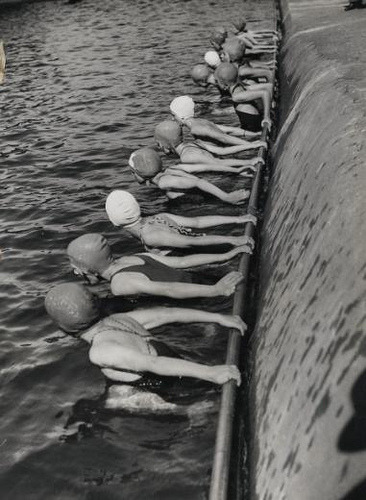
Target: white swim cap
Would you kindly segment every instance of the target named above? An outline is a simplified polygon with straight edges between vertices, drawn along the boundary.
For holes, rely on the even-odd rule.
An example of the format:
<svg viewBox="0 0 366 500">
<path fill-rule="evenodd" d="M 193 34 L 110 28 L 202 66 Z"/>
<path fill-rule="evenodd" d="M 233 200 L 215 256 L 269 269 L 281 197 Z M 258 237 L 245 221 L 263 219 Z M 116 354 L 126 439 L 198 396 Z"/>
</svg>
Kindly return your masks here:
<svg viewBox="0 0 366 500">
<path fill-rule="evenodd" d="M 188 96 L 181 96 L 174 99 L 170 104 L 170 110 L 177 118 L 182 120 L 194 117 L 194 108 L 195 104 L 192 98 Z"/>
<path fill-rule="evenodd" d="M 138 222 L 141 216 L 140 207 L 133 195 L 126 191 L 122 190 L 114 190 L 107 197 L 105 206 L 107 214 L 111 222 L 116 226 L 130 226 Z"/>
<path fill-rule="evenodd" d="M 204 58 L 205 61 L 207 65 L 213 68 L 216 68 L 222 62 L 219 55 L 216 51 L 209 51 L 205 53 Z"/>
</svg>

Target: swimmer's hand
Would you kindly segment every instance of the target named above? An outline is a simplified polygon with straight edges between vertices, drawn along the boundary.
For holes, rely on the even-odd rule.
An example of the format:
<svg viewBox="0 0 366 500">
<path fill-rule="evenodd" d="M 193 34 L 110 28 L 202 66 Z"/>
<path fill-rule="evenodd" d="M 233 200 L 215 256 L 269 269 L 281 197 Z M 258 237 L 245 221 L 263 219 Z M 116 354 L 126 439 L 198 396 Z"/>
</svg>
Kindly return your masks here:
<svg viewBox="0 0 366 500">
<path fill-rule="evenodd" d="M 227 194 L 226 201 L 231 204 L 239 204 L 243 202 L 247 199 L 248 199 L 250 195 L 250 191 L 245 189 L 240 189 Z"/>
<path fill-rule="evenodd" d="M 227 242 L 231 244 L 236 246 L 247 245 L 254 249 L 254 243 L 255 243 L 253 238 L 245 235 L 240 235 L 242 236 L 234 236 L 228 237 Z"/>
<path fill-rule="evenodd" d="M 238 216 L 244 224 L 249 222 L 256 226 L 257 222 L 257 217 L 251 214 L 245 214 L 247 215 Z"/>
<path fill-rule="evenodd" d="M 255 156 L 257 157 L 253 158 L 253 164 L 255 165 L 259 163 L 261 163 L 263 165 L 265 164 L 265 160 L 260 156 Z"/>
<path fill-rule="evenodd" d="M 240 373 L 238 369 L 235 365 L 218 365 L 212 367 L 212 381 L 217 384 L 222 385 L 231 380 L 235 380 L 237 386 L 240 386 L 241 382 L 241 377 Z"/>
<path fill-rule="evenodd" d="M 264 118 L 261 123 L 262 128 L 265 126 L 263 125 L 267 125 L 268 129 L 268 131 L 270 131 L 272 126 L 272 122 L 270 118 Z M 267 145 L 266 143 L 266 147 L 267 149 Z"/>
<path fill-rule="evenodd" d="M 237 169 L 240 173 L 241 176 L 246 177 L 250 177 L 250 178 L 254 177 L 254 173 L 256 173 L 257 169 L 254 165 L 246 165 L 242 167 L 240 167 Z"/>
<path fill-rule="evenodd" d="M 241 245 L 234 248 L 226 254 L 228 259 L 230 259 L 238 255 L 243 253 L 252 254 L 252 249 L 250 246 L 246 245 Z"/>
<path fill-rule="evenodd" d="M 247 325 L 246 324 L 239 315 L 227 315 L 229 316 L 225 316 L 225 320 L 222 324 L 228 328 L 232 328 L 238 330 L 241 336 L 245 336 L 244 335 L 247 329 Z"/>
<path fill-rule="evenodd" d="M 226 296 L 230 296 L 235 292 L 236 286 L 243 280 L 243 276 L 240 272 L 234 271 L 229 273 L 222 278 L 216 283 L 215 287 L 217 291 L 218 295 Z"/>
</svg>

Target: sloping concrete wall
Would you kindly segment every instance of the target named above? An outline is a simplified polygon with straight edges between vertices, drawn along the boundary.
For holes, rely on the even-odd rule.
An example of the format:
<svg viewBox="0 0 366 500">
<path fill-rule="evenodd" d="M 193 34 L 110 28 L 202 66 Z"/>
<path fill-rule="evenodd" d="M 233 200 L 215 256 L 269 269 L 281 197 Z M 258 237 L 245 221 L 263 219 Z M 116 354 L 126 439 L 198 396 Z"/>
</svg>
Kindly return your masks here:
<svg viewBox="0 0 366 500">
<path fill-rule="evenodd" d="M 252 460 L 252 498 L 264 500 L 325 500 L 366 498 L 366 356 L 365 319 L 366 193 L 365 105 L 366 93 L 366 10 L 343 11 L 344 1 L 283 1 L 285 33 L 282 55 L 282 112 L 280 133 L 274 149 L 274 168 L 264 226 L 259 320 L 252 342 L 254 364 L 251 385 L 252 433 L 254 437 Z"/>
</svg>

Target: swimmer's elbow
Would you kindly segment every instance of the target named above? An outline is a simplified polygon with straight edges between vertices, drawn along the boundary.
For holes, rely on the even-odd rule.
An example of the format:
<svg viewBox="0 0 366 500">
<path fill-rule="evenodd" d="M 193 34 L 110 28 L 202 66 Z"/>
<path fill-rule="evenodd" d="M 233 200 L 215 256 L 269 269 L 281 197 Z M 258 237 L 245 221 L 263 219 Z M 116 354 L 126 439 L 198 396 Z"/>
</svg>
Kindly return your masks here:
<svg viewBox="0 0 366 500">
<path fill-rule="evenodd" d="M 91 363 L 102 368 L 106 366 L 104 364 L 103 361 L 103 357 L 101 354 L 100 349 L 99 349 L 96 347 L 92 346 L 90 350 L 89 351 L 89 359 Z"/>
</svg>

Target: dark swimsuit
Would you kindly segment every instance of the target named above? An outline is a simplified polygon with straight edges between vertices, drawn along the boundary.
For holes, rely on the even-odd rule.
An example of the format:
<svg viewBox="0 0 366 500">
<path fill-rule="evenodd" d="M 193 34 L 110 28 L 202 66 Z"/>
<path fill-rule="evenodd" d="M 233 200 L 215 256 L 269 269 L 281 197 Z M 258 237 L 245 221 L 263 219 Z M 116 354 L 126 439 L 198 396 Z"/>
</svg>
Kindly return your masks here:
<svg viewBox="0 0 366 500">
<path fill-rule="evenodd" d="M 262 102 L 259 98 L 249 102 L 258 110 L 258 114 L 254 114 L 241 111 L 237 109 L 239 105 L 244 103 L 237 103 L 234 101 L 232 102 L 238 117 L 242 128 L 249 131 L 254 132 L 260 132 L 262 129 L 262 125 L 261 127 L 263 108 Z M 245 84 L 241 83 L 237 83 L 231 90 L 231 95 L 238 87 L 245 91 L 249 89 Z"/>
<path fill-rule="evenodd" d="M 152 281 L 157 282 L 174 282 L 193 283 L 189 273 L 179 269 L 175 269 L 157 261 L 150 256 L 137 254 L 136 256 L 141 259 L 145 263 L 134 265 L 117 270 L 112 274 L 111 279 L 116 275 L 122 273 L 138 272 L 144 275 Z"/>
<path fill-rule="evenodd" d="M 180 355 L 164 343 L 148 335 L 142 335 L 144 329 L 137 321 L 129 317 L 122 321 L 111 317 L 104 319 L 105 325 L 109 331 L 124 332 L 130 334 L 136 335 L 146 340 L 150 355 L 155 355 L 150 348 L 153 348 L 157 355 L 171 358 L 182 359 Z M 126 373 L 140 376 L 139 379 L 131 381 L 117 381 L 107 378 L 106 382 L 108 387 L 115 384 L 122 384 L 140 388 L 151 389 L 161 388 L 163 386 L 169 385 L 181 377 L 172 377 L 162 376 L 147 372 L 140 372 L 128 369 L 118 369 L 118 373 Z"/>
</svg>

